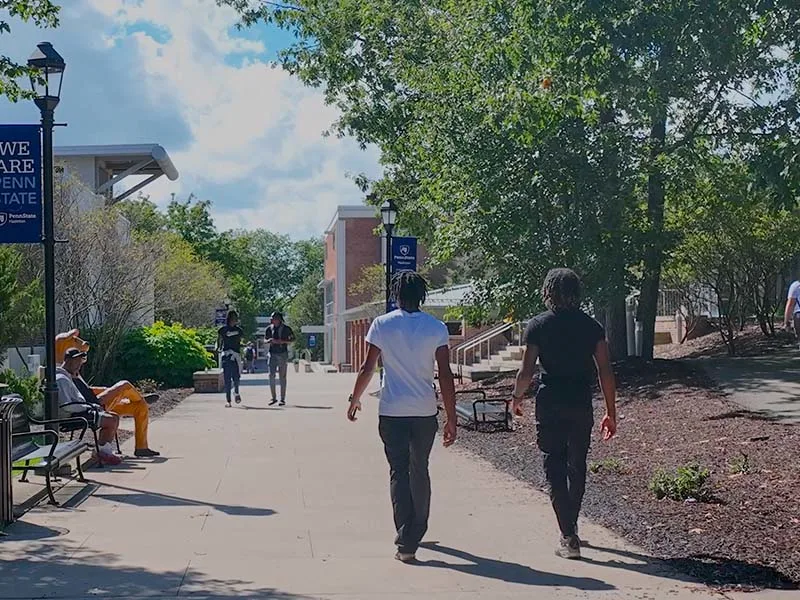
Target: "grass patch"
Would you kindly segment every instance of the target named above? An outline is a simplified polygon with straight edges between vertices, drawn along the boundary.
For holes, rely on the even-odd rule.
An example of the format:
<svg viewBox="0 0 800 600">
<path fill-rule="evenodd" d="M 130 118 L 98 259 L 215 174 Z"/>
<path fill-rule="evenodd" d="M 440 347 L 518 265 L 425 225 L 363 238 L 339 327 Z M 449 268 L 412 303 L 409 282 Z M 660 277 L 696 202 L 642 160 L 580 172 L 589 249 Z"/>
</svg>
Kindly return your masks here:
<svg viewBox="0 0 800 600">
<path fill-rule="evenodd" d="M 621 459 L 614 457 L 609 457 L 599 461 L 592 461 L 589 465 L 589 471 L 594 474 L 598 474 L 604 472 L 621 474 L 625 472 L 625 466 Z"/>
</svg>

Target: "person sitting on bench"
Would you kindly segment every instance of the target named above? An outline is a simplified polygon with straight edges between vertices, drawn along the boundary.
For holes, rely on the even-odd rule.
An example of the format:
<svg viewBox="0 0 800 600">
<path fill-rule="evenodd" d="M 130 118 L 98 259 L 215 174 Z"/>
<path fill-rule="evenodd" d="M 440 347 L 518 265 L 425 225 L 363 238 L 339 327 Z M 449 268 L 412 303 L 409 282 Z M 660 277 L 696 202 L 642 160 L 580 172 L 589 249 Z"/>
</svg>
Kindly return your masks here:
<svg viewBox="0 0 800 600">
<path fill-rule="evenodd" d="M 60 334 L 56 338 L 56 349 L 67 348 L 76 349 L 83 354 L 82 362 L 74 378 L 75 385 L 86 399 L 92 399 L 103 406 L 104 410 L 124 416 L 132 416 L 134 420 L 135 440 L 135 456 L 142 458 L 157 457 L 160 453 L 149 448 L 148 439 L 149 415 L 149 405 L 159 399 L 157 394 L 144 395 L 128 381 L 123 380 L 109 387 L 92 387 L 87 384 L 80 374 L 80 368 L 85 364 L 90 345 L 79 337 L 78 329 Z"/>
<path fill-rule="evenodd" d="M 102 464 L 119 465 L 122 459 L 111 452 L 102 452 L 103 448 L 114 440 L 119 423 L 119 416 L 113 413 L 105 411 L 102 405 L 96 402 L 90 402 L 83 396 L 74 383 L 73 374 L 79 372 L 87 354 L 76 348 L 71 348 L 64 354 L 64 362 L 56 370 L 56 382 L 58 389 L 58 396 L 59 406 L 64 416 L 86 418 L 92 427 L 98 430 L 97 441 L 102 456 L 97 457 Z"/>
</svg>

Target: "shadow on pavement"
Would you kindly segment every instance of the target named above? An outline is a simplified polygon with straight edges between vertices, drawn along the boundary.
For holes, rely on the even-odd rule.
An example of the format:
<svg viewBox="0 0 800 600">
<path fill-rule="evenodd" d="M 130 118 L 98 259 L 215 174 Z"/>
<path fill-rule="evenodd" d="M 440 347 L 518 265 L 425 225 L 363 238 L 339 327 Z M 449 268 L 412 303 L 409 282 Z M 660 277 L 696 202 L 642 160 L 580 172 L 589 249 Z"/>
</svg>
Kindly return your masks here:
<svg viewBox="0 0 800 600">
<path fill-rule="evenodd" d="M 583 547 L 619 556 L 636 562 L 617 560 L 604 561 L 585 556 L 582 561 L 601 566 L 615 568 L 673 579 L 689 583 L 698 583 L 699 579 L 691 576 L 692 573 L 703 572 L 703 580 L 712 585 L 723 587 L 738 586 L 784 590 L 795 590 L 800 588 L 778 571 L 770 567 L 727 558 L 703 555 L 666 559 L 658 559 L 631 551 L 594 546 L 584 540 Z M 709 576 L 709 565 L 715 566 L 715 573 Z"/>
<path fill-rule="evenodd" d="M 148 507 L 193 506 L 206 506 L 232 516 L 271 516 L 277 514 L 274 510 L 266 508 L 230 505 L 199 501 L 178 496 L 136 489 L 107 483 L 103 483 L 101 488 L 108 488 L 132 492 L 127 494 L 101 493 L 95 493 L 93 497 L 135 506 Z"/>
<path fill-rule="evenodd" d="M 125 597 L 173 597 L 181 593 L 218 598 L 254 598 L 274 600 L 311 600 L 306 596 L 295 595 L 272 588 L 256 588 L 251 582 L 234 579 L 211 578 L 191 568 L 190 562 L 179 570 L 162 570 L 156 571 L 121 564 L 121 556 L 109 553 L 81 553 L 77 542 L 36 541 L 45 539 L 33 531 L 33 537 L 25 538 L 25 533 L 32 531 L 23 524 L 17 523 L 10 528 L 11 535 L 3 540 L 23 541 L 11 547 L 0 541 L 3 554 L 0 564 L 0 598 L 86 598 L 102 596 Z"/>
<path fill-rule="evenodd" d="M 460 573 L 523 585 L 547 587 L 567 587 L 585 591 L 607 591 L 617 589 L 612 585 L 596 579 L 585 577 L 576 577 L 539 571 L 524 565 L 477 556 L 464 551 L 441 545 L 435 542 L 420 544 L 423 548 L 465 561 L 470 564 L 455 564 L 439 560 L 421 561 L 417 564 L 422 566 L 447 569 Z"/>
<path fill-rule="evenodd" d="M 323 405 L 318 406 L 310 405 L 290 405 L 290 408 L 302 409 L 311 410 L 329 410 L 333 409 L 333 406 Z"/>
</svg>

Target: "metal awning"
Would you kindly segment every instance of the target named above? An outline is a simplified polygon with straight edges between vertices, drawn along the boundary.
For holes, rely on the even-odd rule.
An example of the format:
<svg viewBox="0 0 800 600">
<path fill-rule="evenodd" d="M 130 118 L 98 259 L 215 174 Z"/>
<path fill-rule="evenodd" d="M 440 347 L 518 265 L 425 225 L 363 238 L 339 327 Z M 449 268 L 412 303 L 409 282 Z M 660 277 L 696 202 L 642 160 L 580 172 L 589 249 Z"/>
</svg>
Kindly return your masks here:
<svg viewBox="0 0 800 600">
<path fill-rule="evenodd" d="M 55 159 L 68 159 L 93 158 L 97 174 L 94 183 L 95 193 L 105 195 L 111 203 L 118 202 L 139 191 L 165 174 L 170 181 L 178 180 L 179 174 L 166 151 L 160 144 L 138 144 L 134 145 L 112 145 L 70 146 L 54 147 Z M 146 176 L 144 180 L 114 196 L 113 188 L 129 176 Z"/>
</svg>

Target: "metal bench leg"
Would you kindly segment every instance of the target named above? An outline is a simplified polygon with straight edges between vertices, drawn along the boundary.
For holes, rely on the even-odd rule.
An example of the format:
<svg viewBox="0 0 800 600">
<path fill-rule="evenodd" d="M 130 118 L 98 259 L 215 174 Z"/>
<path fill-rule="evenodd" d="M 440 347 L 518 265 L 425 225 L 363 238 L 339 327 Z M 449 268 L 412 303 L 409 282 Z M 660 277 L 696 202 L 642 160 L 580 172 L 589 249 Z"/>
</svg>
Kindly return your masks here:
<svg viewBox="0 0 800 600">
<path fill-rule="evenodd" d="M 22 482 L 27 482 L 28 470 L 24 469 L 21 477 L 19 481 Z M 25 462 L 25 466 L 26 468 L 30 466 L 30 462 L 31 461 L 27 460 Z"/>
<path fill-rule="evenodd" d="M 77 472 L 78 474 L 77 480 L 82 483 L 87 482 L 86 478 L 85 478 L 82 466 L 80 454 L 76 459 Z"/>
<path fill-rule="evenodd" d="M 97 457 L 97 464 L 98 468 L 103 468 L 103 463 L 101 454 L 100 450 L 99 441 L 98 435 L 96 430 L 92 429 L 92 432 L 94 440 L 96 457 Z"/>
<path fill-rule="evenodd" d="M 122 454 L 120 443 L 118 435 L 118 432 L 115 432 L 115 440 L 118 454 Z"/>
<path fill-rule="evenodd" d="M 54 495 L 52 488 L 51 475 L 50 470 L 45 471 L 46 487 L 47 493 L 49 497 L 49 503 L 55 506 L 60 506 Z"/>
</svg>

